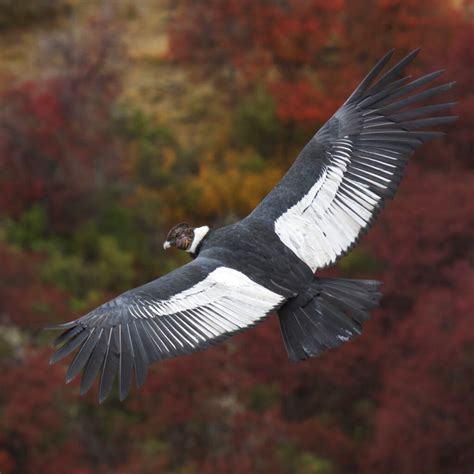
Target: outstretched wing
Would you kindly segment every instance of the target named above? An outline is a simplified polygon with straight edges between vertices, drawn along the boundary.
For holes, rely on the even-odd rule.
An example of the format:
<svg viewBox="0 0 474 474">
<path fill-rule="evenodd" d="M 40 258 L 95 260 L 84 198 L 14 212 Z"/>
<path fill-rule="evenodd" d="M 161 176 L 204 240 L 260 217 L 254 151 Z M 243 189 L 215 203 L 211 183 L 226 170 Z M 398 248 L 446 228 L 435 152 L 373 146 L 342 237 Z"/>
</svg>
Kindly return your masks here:
<svg viewBox="0 0 474 474">
<path fill-rule="evenodd" d="M 99 400 L 103 401 L 110 393 L 116 374 L 118 374 L 120 399 L 124 399 L 130 390 L 133 371 L 139 387 L 144 383 L 148 366 L 151 362 L 200 350 L 256 323 L 282 304 L 285 298 L 256 283 L 239 271 L 223 266 L 215 259 L 199 258 L 163 277 L 135 289 L 126 292 L 76 320 L 56 327 L 65 331 L 54 342 L 60 347 L 50 360 L 53 364 L 78 349 L 67 373 L 67 382 L 71 381 L 83 370 L 80 390 L 82 395 L 90 389 L 98 373 L 100 374 Z"/>
<path fill-rule="evenodd" d="M 378 62 L 345 103 L 308 143 L 283 179 L 247 219 L 256 219 L 272 225 L 280 240 L 314 271 L 333 263 L 353 247 L 364 232 L 368 229 L 387 198 L 392 198 L 397 189 L 407 162 L 417 147 L 429 140 L 444 135 L 440 132 L 419 130 L 453 121 L 457 117 L 432 115 L 450 108 L 454 103 L 440 103 L 422 106 L 417 105 L 450 89 L 454 83 L 450 83 L 420 91 L 419 89 L 441 75 L 442 71 L 432 73 L 410 82 L 410 77 L 404 76 L 404 68 L 416 57 L 418 49 L 408 55 L 374 83 L 376 78 L 390 59 L 393 51 L 389 52 Z"/>
</svg>

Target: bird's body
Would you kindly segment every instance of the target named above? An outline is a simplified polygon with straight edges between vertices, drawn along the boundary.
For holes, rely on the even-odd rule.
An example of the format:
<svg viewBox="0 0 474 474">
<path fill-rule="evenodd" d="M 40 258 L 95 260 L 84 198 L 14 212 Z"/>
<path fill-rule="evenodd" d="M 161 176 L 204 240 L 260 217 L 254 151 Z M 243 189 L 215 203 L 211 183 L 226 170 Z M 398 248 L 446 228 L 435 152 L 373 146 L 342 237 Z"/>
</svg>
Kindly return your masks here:
<svg viewBox="0 0 474 474">
<path fill-rule="evenodd" d="M 252 279 L 267 288 L 288 298 L 293 296 L 315 277 L 312 271 L 289 249 L 285 246 L 274 232 L 267 226 L 259 224 L 248 218 L 228 226 L 213 230 L 205 237 L 199 250 L 198 257 L 212 259 L 220 262 L 225 266 L 244 273 L 248 272 L 252 267 Z"/>
<path fill-rule="evenodd" d="M 187 224 L 178 224 L 169 233 L 164 248 L 173 246 L 190 252 L 193 258 L 191 262 L 156 280 L 124 293 L 77 320 L 58 326 L 65 331 L 55 342 L 61 348 L 51 357 L 54 363 L 78 348 L 77 353 L 68 370 L 67 380 L 71 380 L 82 371 L 81 394 L 90 388 L 96 376 L 100 374 L 99 399 L 105 399 L 118 373 L 120 398 L 128 394 L 134 373 L 138 386 L 144 383 L 148 365 L 155 361 L 196 351 L 254 325 L 277 310 L 284 341 L 290 359 L 295 361 L 316 355 L 329 348 L 333 348 L 359 334 L 370 309 L 377 306 L 380 296 L 378 282 L 369 280 L 328 279 L 315 276 L 316 271 L 334 263 L 351 249 L 368 229 L 388 198 L 392 198 L 398 186 L 408 159 L 419 145 L 442 134 L 418 129 L 451 122 L 455 117 L 433 115 L 454 105 L 450 103 L 411 107 L 416 103 L 434 97 L 450 88 L 450 83 L 419 92 L 419 88 L 439 77 L 440 71 L 410 82 L 403 69 L 416 57 L 416 50 L 403 59 L 377 81 L 377 77 L 391 56 L 391 52 L 382 58 L 338 111 L 310 140 L 281 181 L 245 219 L 228 226 L 211 230 L 206 226 L 193 228 Z"/>
</svg>

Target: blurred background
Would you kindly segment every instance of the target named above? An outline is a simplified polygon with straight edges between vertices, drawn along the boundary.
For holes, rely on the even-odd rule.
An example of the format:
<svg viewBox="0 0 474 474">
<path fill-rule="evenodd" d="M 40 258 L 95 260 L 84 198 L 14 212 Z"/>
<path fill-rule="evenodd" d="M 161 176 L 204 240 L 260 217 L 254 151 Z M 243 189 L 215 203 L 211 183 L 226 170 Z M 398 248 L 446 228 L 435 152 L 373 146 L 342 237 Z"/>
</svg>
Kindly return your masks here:
<svg viewBox="0 0 474 474">
<path fill-rule="evenodd" d="M 474 5 L 468 0 L 142 0 L 90 1 L 68 0 L 0 0 L 0 473 L 172 473 L 431 474 L 472 473 L 474 468 L 474 276 L 473 241 Z M 458 100 L 459 121 L 446 129 L 448 136 L 419 150 L 411 162 L 399 192 L 361 244 L 328 274 L 383 279 L 384 300 L 358 339 L 315 359 L 298 364 L 289 364 L 275 318 L 206 352 L 154 365 L 145 387 L 121 404 L 115 395 L 98 407 L 95 392 L 80 399 L 77 384 L 64 385 L 66 364 L 47 366 L 54 334 L 40 330 L 44 325 L 72 319 L 125 290 L 151 280 L 186 262 L 189 257 L 176 251 L 163 252 L 161 246 L 168 228 L 184 219 L 195 225 L 220 226 L 245 216 L 275 184 L 313 133 L 328 119 L 372 65 L 388 48 L 397 47 L 397 59 L 418 45 L 424 49 L 410 71 L 414 75 L 446 67 L 445 79 L 459 82 L 447 100 Z"/>
</svg>

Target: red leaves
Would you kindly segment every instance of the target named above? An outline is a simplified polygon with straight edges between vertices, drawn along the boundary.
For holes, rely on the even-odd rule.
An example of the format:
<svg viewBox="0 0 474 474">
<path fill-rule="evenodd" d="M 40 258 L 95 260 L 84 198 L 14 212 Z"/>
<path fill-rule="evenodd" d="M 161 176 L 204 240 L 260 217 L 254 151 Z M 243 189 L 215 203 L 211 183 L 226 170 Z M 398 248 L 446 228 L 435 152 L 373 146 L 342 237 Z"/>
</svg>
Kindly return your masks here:
<svg viewBox="0 0 474 474">
<path fill-rule="evenodd" d="M 0 325 L 18 327 L 36 331 L 41 330 L 46 318 L 50 321 L 59 316 L 63 318 L 68 316 L 69 312 L 65 303 L 65 296 L 62 292 L 43 283 L 38 278 L 38 270 L 42 260 L 33 253 L 22 253 L 9 248 L 4 245 L 0 244 L 0 260 L 2 264 L 0 276 Z"/>
<path fill-rule="evenodd" d="M 374 443 L 370 450 L 365 472 L 411 473 L 419 460 L 423 459 L 424 472 L 442 472 L 447 465 L 452 472 L 462 471 L 466 465 L 472 464 L 473 458 L 470 448 L 472 441 L 472 408 L 467 401 L 472 393 L 474 332 L 470 315 L 474 303 L 472 283 L 474 279 L 474 272 L 469 265 L 461 263 L 450 272 L 453 280 L 444 287 L 421 293 L 413 310 L 397 328 L 390 344 L 400 346 L 400 350 L 392 354 L 390 365 L 391 369 L 385 373 L 384 388 L 381 395 L 381 405 L 376 415 Z"/>
<path fill-rule="evenodd" d="M 313 127 L 315 123 L 323 124 L 335 111 L 340 103 L 340 99 L 332 100 L 327 98 L 324 90 L 319 87 L 307 79 L 304 78 L 297 81 L 281 81 L 271 84 L 270 88 L 275 98 L 277 106 L 277 112 L 280 119 L 288 121 L 300 122 Z"/>
<path fill-rule="evenodd" d="M 51 463 L 57 466 L 70 462 L 71 457 L 79 459 L 82 453 L 82 448 L 69 442 L 67 407 L 72 403 L 71 390 L 63 384 L 63 372 L 60 367 L 50 367 L 47 362 L 49 350 L 28 350 L 20 360 L 3 367 L 0 373 L 2 416 L 0 427 L 1 433 L 5 434 L 9 453 L 16 453 L 18 468 L 25 472 L 48 473 L 53 468 Z M 4 454 L 5 471 L 8 472 L 8 456 Z M 2 452 L 0 448 L 0 470 L 2 467 Z M 56 438 L 56 444 L 51 440 Z"/>
<path fill-rule="evenodd" d="M 0 97 L 0 164 L 2 171 L 0 182 L 2 193 L 0 200 L 0 209 L 3 215 L 15 215 L 37 201 L 42 201 L 48 208 L 53 226 L 71 216 L 66 209 L 70 204 L 115 177 L 120 154 L 117 148 L 118 139 L 111 134 L 110 125 L 112 111 L 111 102 L 116 98 L 118 90 L 116 72 L 101 59 L 101 50 L 113 40 L 104 32 L 98 38 L 99 44 L 64 45 L 62 53 L 76 58 L 78 62 L 85 61 L 79 71 L 65 65 L 65 71 L 50 75 L 47 79 L 23 82 L 2 93 Z"/>
<path fill-rule="evenodd" d="M 14 460 L 11 455 L 7 451 L 0 448 L 0 472 L 4 473 L 5 474 L 10 474 L 14 472 L 15 466 L 16 464 Z M 1 442 L 0 445 L 1 447 Z"/>
</svg>

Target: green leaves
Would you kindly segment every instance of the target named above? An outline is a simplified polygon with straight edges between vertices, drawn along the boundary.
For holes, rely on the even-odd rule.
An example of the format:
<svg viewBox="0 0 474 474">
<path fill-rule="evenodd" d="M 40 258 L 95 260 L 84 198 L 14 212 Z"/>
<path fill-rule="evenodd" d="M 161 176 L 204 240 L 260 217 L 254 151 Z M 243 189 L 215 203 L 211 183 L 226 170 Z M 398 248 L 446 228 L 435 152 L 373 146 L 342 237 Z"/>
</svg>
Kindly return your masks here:
<svg viewBox="0 0 474 474">
<path fill-rule="evenodd" d="M 8 218 L 3 225 L 3 239 L 12 244 L 21 248 L 29 250 L 33 250 L 38 247 L 38 242 L 44 239 L 48 229 L 47 217 L 44 207 L 39 204 L 35 204 L 24 212 L 16 219 Z"/>
<path fill-rule="evenodd" d="M 268 159 L 274 158 L 275 151 L 281 132 L 281 125 L 276 115 L 276 110 L 273 98 L 263 85 L 257 85 L 253 93 L 247 96 L 237 108 L 233 116 L 231 132 L 231 143 L 237 148 L 252 148 L 261 156 Z"/>
<path fill-rule="evenodd" d="M 74 295 L 76 299 L 96 300 L 99 293 L 124 290 L 131 286 L 134 279 L 135 273 L 133 266 L 134 261 L 133 254 L 120 248 L 117 241 L 113 236 L 99 235 L 94 243 L 94 256 L 89 256 L 84 253 L 78 253 L 68 254 L 58 249 L 50 249 L 48 261 L 42 269 L 41 275 L 44 280 Z"/>
</svg>

